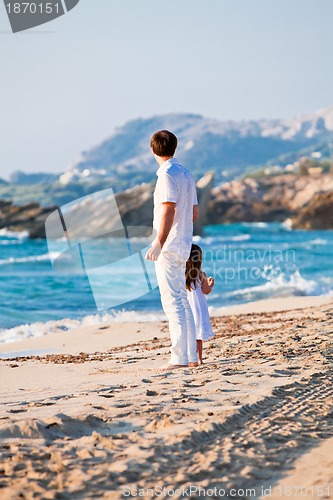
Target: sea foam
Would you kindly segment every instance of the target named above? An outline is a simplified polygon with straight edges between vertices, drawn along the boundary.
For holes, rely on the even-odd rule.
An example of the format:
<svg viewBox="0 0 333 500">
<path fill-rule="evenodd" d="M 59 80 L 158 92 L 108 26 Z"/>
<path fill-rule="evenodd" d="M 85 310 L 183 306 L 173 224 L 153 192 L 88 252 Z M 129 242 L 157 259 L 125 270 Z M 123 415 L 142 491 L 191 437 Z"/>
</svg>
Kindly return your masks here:
<svg viewBox="0 0 333 500">
<path fill-rule="evenodd" d="M 122 310 L 120 311 L 112 311 L 109 313 L 101 313 L 93 315 L 88 315 L 79 319 L 72 319 L 66 318 L 61 320 L 42 322 L 38 322 L 30 324 L 23 324 L 16 327 L 4 330 L 0 330 L 0 343 L 11 343 L 20 340 L 36 337 L 41 337 L 50 334 L 54 334 L 75 329 L 81 327 L 112 323 L 135 322 L 147 322 L 165 320 L 165 315 L 161 312 L 130 311 Z"/>
<path fill-rule="evenodd" d="M 6 259 L 0 259 L 0 265 L 14 264 L 21 263 L 35 262 L 50 261 L 50 259 L 55 259 L 59 256 L 59 252 L 49 252 L 51 253 L 47 253 L 39 255 L 33 255 L 24 257 L 20 257 L 14 258 L 15 257 L 10 257 Z"/>
<path fill-rule="evenodd" d="M 244 300 L 258 300 L 273 297 L 298 296 L 323 295 L 327 293 L 327 289 L 315 281 L 306 279 L 300 274 L 299 270 L 297 270 L 288 277 L 283 273 L 273 276 L 264 283 L 256 286 L 243 288 L 228 292 L 229 297 L 234 297 L 243 298 Z"/>
<path fill-rule="evenodd" d="M 28 238 L 29 234 L 28 231 L 13 231 L 6 228 L 2 228 L 1 230 L 0 228 L 0 237 L 3 237 L 17 239 L 24 239 Z"/>
</svg>

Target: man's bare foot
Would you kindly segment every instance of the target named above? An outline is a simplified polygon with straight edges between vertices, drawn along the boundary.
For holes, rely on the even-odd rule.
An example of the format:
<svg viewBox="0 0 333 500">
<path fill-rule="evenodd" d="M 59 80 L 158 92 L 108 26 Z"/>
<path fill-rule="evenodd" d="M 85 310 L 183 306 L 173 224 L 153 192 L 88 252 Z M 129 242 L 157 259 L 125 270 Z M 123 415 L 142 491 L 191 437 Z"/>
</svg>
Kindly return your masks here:
<svg viewBox="0 0 333 500">
<path fill-rule="evenodd" d="M 159 373 L 160 372 L 165 372 L 170 371 L 181 368 L 187 368 L 187 365 L 182 365 L 170 364 L 170 363 L 165 365 L 155 370 Z"/>
<path fill-rule="evenodd" d="M 191 367 L 196 367 L 200 364 L 197 362 L 189 362 L 188 366 Z"/>
</svg>

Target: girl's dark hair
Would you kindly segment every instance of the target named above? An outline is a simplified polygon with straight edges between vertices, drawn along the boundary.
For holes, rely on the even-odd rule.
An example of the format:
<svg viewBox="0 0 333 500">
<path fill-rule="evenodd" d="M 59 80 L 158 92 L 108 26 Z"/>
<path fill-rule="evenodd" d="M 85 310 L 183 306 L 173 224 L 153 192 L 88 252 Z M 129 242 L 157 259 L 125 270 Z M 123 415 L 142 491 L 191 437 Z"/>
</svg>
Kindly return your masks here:
<svg viewBox="0 0 333 500">
<path fill-rule="evenodd" d="M 197 244 L 192 244 L 190 255 L 187 261 L 186 266 L 186 274 L 185 272 L 186 280 L 186 289 L 191 290 L 196 287 L 196 283 L 200 278 L 202 263 L 202 250 Z"/>
</svg>

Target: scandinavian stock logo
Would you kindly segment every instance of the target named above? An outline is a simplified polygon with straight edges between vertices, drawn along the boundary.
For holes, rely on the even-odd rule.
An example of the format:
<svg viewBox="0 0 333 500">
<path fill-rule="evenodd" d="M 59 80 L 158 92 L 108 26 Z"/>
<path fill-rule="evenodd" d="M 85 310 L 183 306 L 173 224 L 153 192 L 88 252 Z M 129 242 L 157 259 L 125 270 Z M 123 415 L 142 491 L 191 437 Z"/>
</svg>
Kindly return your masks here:
<svg viewBox="0 0 333 500">
<path fill-rule="evenodd" d="M 23 31 L 49 22 L 63 15 L 73 9 L 79 2 L 79 0 L 38 0 L 31 2 L 19 0 L 3 0 L 11 26 L 13 33 Z"/>
<path fill-rule="evenodd" d="M 45 223 L 45 229 L 50 259 L 52 263 L 54 270 L 65 274 L 69 277 L 74 274 L 81 274 L 86 278 L 94 299 L 98 311 L 121 305 L 145 295 L 157 287 L 157 282 L 154 263 L 145 259 L 145 255 L 156 235 L 156 231 L 147 226 L 124 225 L 122 221 L 116 200 L 112 189 L 105 189 L 73 201 L 57 209 L 48 216 Z"/>
</svg>

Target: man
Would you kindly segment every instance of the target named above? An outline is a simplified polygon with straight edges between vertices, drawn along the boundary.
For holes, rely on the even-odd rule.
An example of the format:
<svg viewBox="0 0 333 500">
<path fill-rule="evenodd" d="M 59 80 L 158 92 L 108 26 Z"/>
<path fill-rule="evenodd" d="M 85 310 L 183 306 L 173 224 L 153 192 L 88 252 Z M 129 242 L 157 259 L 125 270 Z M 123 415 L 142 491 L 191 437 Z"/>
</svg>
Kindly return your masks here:
<svg viewBox="0 0 333 500">
<path fill-rule="evenodd" d="M 157 131 L 152 137 L 150 145 L 155 158 L 159 166 L 157 173 L 158 178 L 154 194 L 154 219 L 153 226 L 158 235 L 146 255 L 147 260 L 155 261 L 157 279 L 160 290 L 162 306 L 169 321 L 169 326 L 171 341 L 171 358 L 169 363 L 161 369 L 173 369 L 188 366 L 197 366 L 196 339 L 194 319 L 187 297 L 185 282 L 185 272 L 186 262 L 189 256 L 193 237 L 193 221 L 198 218 L 199 213 L 195 182 L 190 172 L 178 163 L 174 156 L 177 146 L 177 139 L 174 134 L 166 130 Z"/>
</svg>

